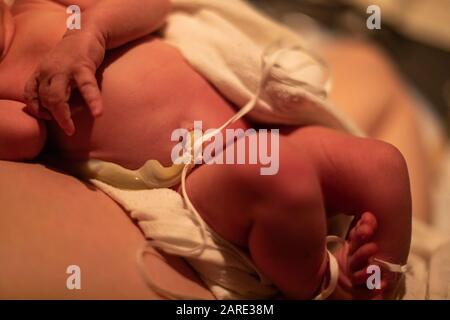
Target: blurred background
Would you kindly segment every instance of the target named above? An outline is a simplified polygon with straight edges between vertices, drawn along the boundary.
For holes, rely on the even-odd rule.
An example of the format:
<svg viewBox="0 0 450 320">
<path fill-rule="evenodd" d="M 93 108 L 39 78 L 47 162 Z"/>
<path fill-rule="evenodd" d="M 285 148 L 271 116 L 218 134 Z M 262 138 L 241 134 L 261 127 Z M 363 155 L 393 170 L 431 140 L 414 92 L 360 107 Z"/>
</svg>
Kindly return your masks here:
<svg viewBox="0 0 450 320">
<path fill-rule="evenodd" d="M 279 21 L 284 23 L 297 30 L 307 30 L 312 37 L 318 33 L 332 34 L 334 36 L 350 36 L 369 39 L 375 42 L 385 50 L 396 64 L 398 68 L 413 86 L 427 99 L 436 115 L 440 120 L 448 137 L 450 134 L 450 0 L 276 0 L 251 0 L 250 2 Z M 366 26 L 366 21 L 370 14 L 366 12 L 369 5 L 378 5 L 381 10 L 381 29 L 369 30 Z"/>
<path fill-rule="evenodd" d="M 450 0 L 276 0 L 247 0 L 268 15 L 299 33 L 312 48 L 327 40 L 351 38 L 364 40 L 375 44 L 387 54 L 408 85 L 412 95 L 422 107 L 418 109 L 419 129 L 427 147 L 427 154 L 431 155 L 429 163 L 430 181 L 423 186 L 429 194 L 432 222 L 438 229 L 446 233 L 450 232 L 450 215 L 448 211 L 450 207 L 450 34 Z M 378 5 L 381 16 L 381 29 L 367 29 L 366 21 L 373 12 L 367 12 L 370 5 Z M 414 144 L 414 138 L 407 137 Z"/>
</svg>

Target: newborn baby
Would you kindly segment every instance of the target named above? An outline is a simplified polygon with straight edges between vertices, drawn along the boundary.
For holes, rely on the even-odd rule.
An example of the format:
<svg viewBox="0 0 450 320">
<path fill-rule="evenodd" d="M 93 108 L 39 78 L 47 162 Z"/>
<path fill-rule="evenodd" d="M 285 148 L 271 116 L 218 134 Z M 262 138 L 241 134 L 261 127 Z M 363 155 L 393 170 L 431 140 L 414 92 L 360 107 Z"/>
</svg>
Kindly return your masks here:
<svg viewBox="0 0 450 320">
<path fill-rule="evenodd" d="M 171 131 L 180 128 L 190 129 L 195 120 L 202 120 L 204 129 L 217 128 L 236 112 L 235 107 L 228 102 L 186 62 L 176 49 L 149 35 L 161 26 L 170 7 L 167 0 L 131 0 L 124 4 L 122 0 L 84 1 L 17 0 L 11 11 L 1 5 L 0 46 L 0 159 L 19 161 L 33 159 L 45 148 L 71 162 L 93 158 L 113 162 L 131 169 L 140 168 L 148 159 L 156 159 L 166 166 L 171 165 L 171 151 L 176 142 L 170 141 Z M 407 168 L 402 156 L 394 147 L 379 141 L 355 137 L 326 128 L 310 126 L 299 128 L 280 128 L 279 154 L 279 173 L 271 176 L 260 175 L 261 164 L 198 166 L 187 178 L 190 199 L 208 224 L 222 237 L 247 251 L 255 264 L 288 298 L 309 299 L 317 295 L 329 280 L 329 261 L 326 251 L 326 219 L 342 212 L 356 217 L 344 245 L 335 253 L 340 269 L 338 285 L 331 298 L 389 298 L 400 277 L 382 267 L 382 289 L 372 291 L 366 287 L 367 267 L 376 263 L 376 258 L 402 265 L 406 263 L 411 237 L 411 203 Z M 74 2 L 83 9 L 81 30 L 66 30 L 66 8 Z M 232 127 L 245 129 L 257 126 L 246 119 L 233 123 Z"/>
</svg>

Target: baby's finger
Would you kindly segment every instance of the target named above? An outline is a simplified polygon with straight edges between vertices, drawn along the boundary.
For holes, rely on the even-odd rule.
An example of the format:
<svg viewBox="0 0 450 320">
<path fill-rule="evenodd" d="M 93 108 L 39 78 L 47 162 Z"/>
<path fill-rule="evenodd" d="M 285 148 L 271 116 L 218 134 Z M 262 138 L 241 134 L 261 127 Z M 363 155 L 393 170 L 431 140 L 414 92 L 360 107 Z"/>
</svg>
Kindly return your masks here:
<svg viewBox="0 0 450 320">
<path fill-rule="evenodd" d="M 63 73 L 59 73 L 46 79 L 47 78 L 42 79 L 39 85 L 39 99 L 42 106 L 49 110 L 53 113 L 58 112 L 58 107 L 69 101 L 70 95 L 70 87 L 69 83 L 70 81 L 68 75 Z"/>
<path fill-rule="evenodd" d="M 75 129 L 71 116 L 70 108 L 68 104 L 64 99 L 64 95 L 60 93 L 61 89 L 66 82 L 68 84 L 67 78 L 63 76 L 55 76 L 55 81 L 49 77 L 45 77 L 39 80 L 39 98 L 42 106 L 46 108 L 52 115 L 58 124 L 67 135 L 74 135 Z"/>
<path fill-rule="evenodd" d="M 36 72 L 27 82 L 24 89 L 24 97 L 26 105 L 25 110 L 32 115 L 39 118 L 46 120 L 51 120 L 51 115 L 45 109 L 40 108 L 38 95 L 38 81 Z"/>
<path fill-rule="evenodd" d="M 58 124 L 62 129 L 68 136 L 72 136 L 75 132 L 75 127 L 73 122 L 71 118 L 71 114 L 69 104 L 64 102 L 57 106 L 52 114 Z"/>
<path fill-rule="evenodd" d="M 96 117 L 101 115 L 103 109 L 101 95 L 95 75 L 89 68 L 82 68 L 74 75 L 75 81 L 78 88 L 93 116 Z"/>
</svg>

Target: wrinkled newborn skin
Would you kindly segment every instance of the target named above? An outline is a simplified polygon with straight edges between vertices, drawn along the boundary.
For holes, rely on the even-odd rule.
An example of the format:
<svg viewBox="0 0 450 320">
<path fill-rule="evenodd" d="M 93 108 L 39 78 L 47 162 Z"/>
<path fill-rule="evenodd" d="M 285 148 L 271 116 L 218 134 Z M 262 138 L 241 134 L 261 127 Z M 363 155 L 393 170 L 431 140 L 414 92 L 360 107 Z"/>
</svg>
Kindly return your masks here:
<svg viewBox="0 0 450 320">
<path fill-rule="evenodd" d="M 400 265 L 406 263 L 411 235 L 411 210 L 408 175 L 405 163 L 400 153 L 393 147 L 379 141 L 358 138 L 320 127 L 305 127 L 280 137 L 280 172 L 275 176 L 261 176 L 257 165 L 221 165 L 201 166 L 188 177 L 188 188 L 192 202 L 212 228 L 230 242 L 248 249 L 255 264 L 290 298 L 310 299 L 317 294 L 328 272 L 325 242 L 327 216 L 342 212 L 356 216 L 355 223 L 342 249 L 336 255 L 341 269 L 338 287 L 333 298 L 365 298 L 388 297 L 399 277 L 384 272 L 382 290 L 370 291 L 365 286 L 366 268 L 374 256 Z M 33 138 L 39 139 L 28 146 L 20 145 L 19 149 L 34 148 L 45 140 L 46 129 L 49 147 L 69 159 L 96 158 L 115 162 L 130 168 L 137 168 L 149 159 L 156 159 L 167 165 L 171 164 L 170 155 L 174 142 L 170 142 L 170 135 L 175 128 L 192 126 L 194 120 L 202 120 L 204 129 L 217 127 L 234 114 L 234 109 L 198 74 L 185 62 L 178 51 L 157 39 L 149 37 L 107 52 L 105 60 L 97 73 L 102 95 L 104 110 L 103 115 L 94 121 L 79 97 L 74 96 L 70 104 L 75 109 L 74 120 L 77 131 L 74 136 L 68 137 L 53 123 L 46 125 L 17 110 L 23 106 L 23 87 L 44 54 L 57 43 L 65 31 L 65 8 L 56 4 L 36 0 L 18 2 L 14 11 L 15 34 L 6 57 L 0 63 L 0 99 L 0 127 L 0 134 L 5 131 L 10 139 L 17 129 L 34 131 Z M 243 120 L 233 126 L 248 127 Z"/>
</svg>

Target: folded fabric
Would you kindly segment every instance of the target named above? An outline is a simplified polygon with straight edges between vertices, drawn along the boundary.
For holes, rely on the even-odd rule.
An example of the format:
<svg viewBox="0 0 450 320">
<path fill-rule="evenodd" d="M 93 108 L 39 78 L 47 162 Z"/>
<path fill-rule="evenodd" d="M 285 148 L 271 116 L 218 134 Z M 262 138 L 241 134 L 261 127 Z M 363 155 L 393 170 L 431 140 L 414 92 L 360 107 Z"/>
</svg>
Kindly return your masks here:
<svg viewBox="0 0 450 320">
<path fill-rule="evenodd" d="M 205 239 L 201 235 L 201 229 L 197 221 L 186 207 L 180 194 L 170 189 L 164 188 L 145 190 L 126 190 L 114 187 L 94 179 L 89 180 L 124 208 L 138 224 L 143 233 L 149 240 L 151 245 L 162 250 L 185 258 L 196 271 L 217 299 L 266 299 L 274 297 L 278 292 L 271 282 L 261 275 L 257 269 L 245 253 L 219 236 L 211 229 L 207 227 Z M 164 295 L 174 298 L 188 298 L 193 299 L 197 297 L 187 297 L 178 295 L 175 291 L 167 295 L 165 290 L 158 285 L 158 280 L 147 277 L 143 271 L 142 273 L 154 290 Z M 203 243 L 205 240 L 205 246 L 203 251 L 193 254 L 189 249 Z M 139 261 L 143 256 L 138 256 Z M 182 253 L 185 248 L 186 254 Z"/>
<path fill-rule="evenodd" d="M 252 97 L 257 89 L 261 75 L 261 58 L 267 50 L 298 46 L 303 50 L 287 51 L 271 71 L 270 78 L 267 82 L 256 107 L 248 116 L 256 121 L 274 124 L 310 125 L 315 124 L 343 130 L 362 136 L 360 131 L 334 108 L 326 98 L 331 86 L 330 75 L 325 63 L 304 47 L 303 40 L 295 33 L 260 13 L 241 0 L 173 0 L 173 8 L 161 33 L 163 40 L 178 48 L 189 63 L 223 95 L 237 107 L 242 108 Z"/>
<path fill-rule="evenodd" d="M 412 228 L 412 239 L 410 252 L 408 260 L 408 271 L 406 275 L 404 293 L 401 298 L 407 300 L 442 299 L 450 299 L 450 238 L 441 233 L 434 228 L 423 223 L 416 219 L 413 219 Z"/>
</svg>

